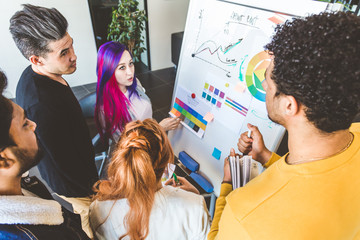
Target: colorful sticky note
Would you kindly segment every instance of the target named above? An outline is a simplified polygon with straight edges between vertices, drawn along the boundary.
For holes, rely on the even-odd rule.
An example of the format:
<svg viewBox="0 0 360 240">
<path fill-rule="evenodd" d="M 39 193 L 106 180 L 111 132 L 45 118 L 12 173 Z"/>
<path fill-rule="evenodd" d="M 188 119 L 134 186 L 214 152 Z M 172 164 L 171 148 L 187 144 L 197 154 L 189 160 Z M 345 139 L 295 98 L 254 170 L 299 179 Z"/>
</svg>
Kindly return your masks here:
<svg viewBox="0 0 360 240">
<path fill-rule="evenodd" d="M 221 108 L 222 103 L 218 101 L 216 105 L 218 108 Z"/>
<path fill-rule="evenodd" d="M 267 19 L 276 24 L 280 24 L 284 22 L 285 20 L 284 18 L 278 15 L 275 15 Z"/>
<path fill-rule="evenodd" d="M 217 95 L 218 95 L 219 91 L 219 89 L 215 88 L 214 94 Z"/>
<path fill-rule="evenodd" d="M 211 92 L 213 92 L 214 88 L 212 85 L 210 85 L 209 90 Z"/>
<path fill-rule="evenodd" d="M 209 85 L 210 84 L 206 83 L 205 84 L 204 88 L 207 89 L 208 89 Z"/>
<path fill-rule="evenodd" d="M 226 83 L 225 86 L 228 87 L 229 87 L 229 83 Z"/>
<path fill-rule="evenodd" d="M 207 95 L 207 99 L 206 97 L 207 101 L 209 101 L 211 100 L 211 96 L 209 95 Z"/>
<path fill-rule="evenodd" d="M 206 114 L 203 118 L 205 121 L 210 122 L 214 119 L 214 115 L 210 112 L 206 113 Z"/>
<path fill-rule="evenodd" d="M 218 160 L 220 159 L 221 155 L 221 151 L 215 147 L 214 148 L 212 155 L 212 156 Z"/>
<path fill-rule="evenodd" d="M 185 122 L 188 126 L 190 121 L 188 118 L 185 118 L 184 120 L 184 124 Z"/>
<path fill-rule="evenodd" d="M 181 115 L 181 113 L 177 110 L 174 108 L 171 110 L 171 113 L 175 115 L 176 117 L 180 117 Z"/>
<path fill-rule="evenodd" d="M 246 87 L 244 83 L 238 82 L 234 88 L 234 90 L 240 93 L 243 93 L 244 92 Z"/>
<path fill-rule="evenodd" d="M 224 98 L 225 94 L 224 92 L 221 92 L 219 96 L 222 98 Z"/>
<path fill-rule="evenodd" d="M 194 131 L 197 132 L 198 132 L 200 128 L 198 127 L 200 126 L 194 125 L 193 128 Z"/>
<path fill-rule="evenodd" d="M 216 103 L 216 99 L 214 98 L 212 98 L 211 103 L 215 105 Z"/>
<path fill-rule="evenodd" d="M 204 98 L 206 98 L 206 93 L 204 91 L 202 94 L 203 99 Z"/>
</svg>

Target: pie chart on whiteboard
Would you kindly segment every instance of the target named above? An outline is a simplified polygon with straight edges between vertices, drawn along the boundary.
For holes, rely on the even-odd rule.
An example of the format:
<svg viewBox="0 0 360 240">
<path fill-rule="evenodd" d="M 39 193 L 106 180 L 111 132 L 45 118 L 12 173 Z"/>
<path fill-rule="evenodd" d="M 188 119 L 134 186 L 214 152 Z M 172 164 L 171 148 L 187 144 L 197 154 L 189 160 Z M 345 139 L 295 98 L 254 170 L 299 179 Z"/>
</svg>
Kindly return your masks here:
<svg viewBox="0 0 360 240">
<path fill-rule="evenodd" d="M 265 71 L 268 66 L 269 65 L 271 60 L 270 57 L 267 52 L 263 51 L 262 51 L 253 56 L 252 58 L 249 62 L 247 68 L 245 76 L 247 88 L 252 95 L 253 96 L 260 101 L 265 102 L 265 99 L 266 93 L 262 86 L 262 83 L 265 79 Z"/>
</svg>

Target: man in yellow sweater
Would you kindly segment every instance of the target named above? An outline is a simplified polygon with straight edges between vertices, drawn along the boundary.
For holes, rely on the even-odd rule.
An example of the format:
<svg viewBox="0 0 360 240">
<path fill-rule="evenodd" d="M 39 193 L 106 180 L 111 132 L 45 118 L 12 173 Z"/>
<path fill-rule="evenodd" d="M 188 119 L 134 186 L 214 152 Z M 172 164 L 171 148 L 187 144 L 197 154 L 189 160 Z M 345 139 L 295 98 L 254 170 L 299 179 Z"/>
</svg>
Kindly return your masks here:
<svg viewBox="0 0 360 240">
<path fill-rule="evenodd" d="M 249 139 L 244 132 L 239 139 L 238 147 L 241 152 L 251 155 L 267 168 L 263 173 L 243 187 L 232 191 L 231 178 L 227 159 L 224 166 L 224 179 L 216 205 L 215 216 L 207 239 L 275 239 L 279 240 L 310 239 L 360 239 L 360 124 L 351 124 L 360 109 L 360 37 L 360 18 L 349 13 L 324 13 L 294 20 L 276 28 L 272 41 L 266 46 L 273 58 L 265 74 L 266 79 L 263 84 L 266 91 L 266 104 L 269 116 L 273 121 L 282 125 L 287 129 L 289 137 L 288 143 L 289 153 L 282 157 L 270 152 L 264 145 L 261 134 L 255 126 L 248 126 L 252 133 Z"/>
</svg>

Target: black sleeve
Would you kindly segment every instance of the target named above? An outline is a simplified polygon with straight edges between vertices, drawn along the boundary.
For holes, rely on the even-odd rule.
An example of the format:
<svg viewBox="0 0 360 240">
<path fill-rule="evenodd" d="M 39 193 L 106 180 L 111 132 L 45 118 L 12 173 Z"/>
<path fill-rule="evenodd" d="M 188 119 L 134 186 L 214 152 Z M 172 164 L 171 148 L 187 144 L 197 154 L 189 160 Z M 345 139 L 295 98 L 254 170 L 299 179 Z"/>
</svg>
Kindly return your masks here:
<svg viewBox="0 0 360 240">
<path fill-rule="evenodd" d="M 90 147 L 88 142 L 79 128 L 75 123 L 79 121 L 78 116 L 70 116 L 66 112 L 46 106 L 45 104 L 37 103 L 27 110 L 29 118 L 34 121 L 37 125 L 36 133 L 38 137 L 40 144 L 43 148 L 45 156 L 45 161 L 49 161 L 48 166 L 56 168 L 49 171 L 59 176 L 49 176 L 49 181 L 45 180 L 51 185 L 62 184 L 71 189 L 69 193 L 57 191 L 56 186 L 49 186 L 56 192 L 65 196 L 74 197 L 85 196 L 92 193 L 91 189 L 93 184 L 98 179 L 93 156 L 93 150 L 90 140 Z M 57 183 L 54 181 L 63 181 Z"/>
</svg>

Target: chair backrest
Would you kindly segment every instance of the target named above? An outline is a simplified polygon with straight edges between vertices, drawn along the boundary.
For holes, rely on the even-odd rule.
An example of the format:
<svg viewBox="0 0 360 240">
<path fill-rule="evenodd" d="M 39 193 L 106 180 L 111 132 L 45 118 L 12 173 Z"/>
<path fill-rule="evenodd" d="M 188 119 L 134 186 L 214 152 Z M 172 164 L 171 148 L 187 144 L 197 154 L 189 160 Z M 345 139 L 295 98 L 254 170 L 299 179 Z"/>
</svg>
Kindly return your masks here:
<svg viewBox="0 0 360 240">
<path fill-rule="evenodd" d="M 95 127 L 94 121 L 95 111 L 96 96 L 96 92 L 92 92 L 79 100 L 79 103 L 83 113 L 83 116 L 88 119 L 87 121 L 90 126 L 92 125 Z M 100 162 L 100 164 L 98 164 L 97 163 L 98 173 L 101 178 L 106 163 L 107 157 L 108 148 L 104 146 L 104 145 L 100 139 L 100 136 L 98 132 L 92 139 L 92 143 L 95 149 L 96 154 L 95 158 L 95 162 Z M 89 129 L 91 133 L 92 131 L 93 133 L 93 129 Z M 89 119 L 90 121 L 92 123 L 89 123 Z"/>
<path fill-rule="evenodd" d="M 83 113 L 84 117 L 87 118 L 94 117 L 95 111 L 96 96 L 96 92 L 92 92 L 79 100 L 79 103 Z"/>
</svg>

